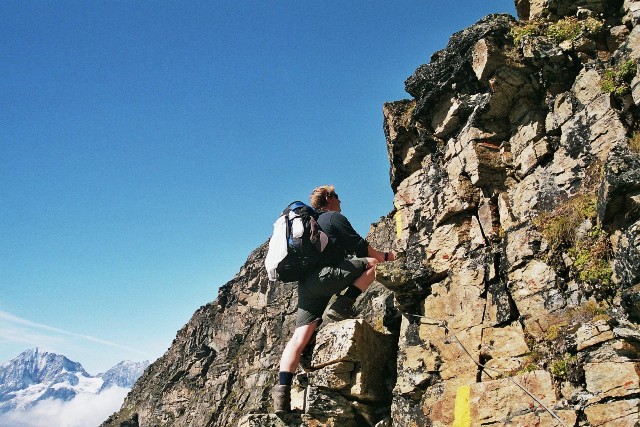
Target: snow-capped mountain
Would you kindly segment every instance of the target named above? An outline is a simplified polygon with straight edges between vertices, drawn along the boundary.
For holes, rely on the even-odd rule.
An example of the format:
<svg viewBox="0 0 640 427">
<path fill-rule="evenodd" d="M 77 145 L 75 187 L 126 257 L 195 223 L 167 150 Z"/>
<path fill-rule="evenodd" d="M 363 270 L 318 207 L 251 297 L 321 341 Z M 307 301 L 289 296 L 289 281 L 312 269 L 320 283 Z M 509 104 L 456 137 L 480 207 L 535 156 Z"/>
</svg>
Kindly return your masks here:
<svg viewBox="0 0 640 427">
<path fill-rule="evenodd" d="M 47 399 L 52 399 L 65 402 L 73 399 L 77 396 L 84 393 L 97 394 L 115 385 L 124 388 L 130 388 L 148 365 L 148 362 L 122 362 L 101 375 L 93 376 L 85 371 L 81 364 L 70 360 L 64 356 L 34 348 L 24 352 L 14 359 L 0 366 L 0 414 L 15 410 L 25 410 Z"/>
<path fill-rule="evenodd" d="M 97 375 L 102 378 L 103 382 L 98 392 L 101 392 L 113 386 L 117 386 L 130 389 L 141 375 L 149 364 L 149 361 L 140 362 L 122 361 L 103 374 Z"/>
</svg>

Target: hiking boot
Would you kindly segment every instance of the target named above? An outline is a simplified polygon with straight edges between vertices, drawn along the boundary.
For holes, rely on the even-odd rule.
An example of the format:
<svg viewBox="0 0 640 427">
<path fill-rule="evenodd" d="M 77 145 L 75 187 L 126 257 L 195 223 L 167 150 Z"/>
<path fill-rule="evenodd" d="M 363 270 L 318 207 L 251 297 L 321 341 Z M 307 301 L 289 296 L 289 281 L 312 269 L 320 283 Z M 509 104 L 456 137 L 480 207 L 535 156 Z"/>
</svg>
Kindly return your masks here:
<svg viewBox="0 0 640 427">
<path fill-rule="evenodd" d="M 343 295 L 338 295 L 335 301 L 329 308 L 326 315 L 329 320 L 338 321 L 355 318 L 356 314 L 354 307 L 355 300 L 352 299 Z"/>
<path fill-rule="evenodd" d="M 275 414 L 282 414 L 291 412 L 291 386 L 287 385 L 278 385 L 273 387 L 272 391 L 272 395 L 274 410 Z"/>
</svg>

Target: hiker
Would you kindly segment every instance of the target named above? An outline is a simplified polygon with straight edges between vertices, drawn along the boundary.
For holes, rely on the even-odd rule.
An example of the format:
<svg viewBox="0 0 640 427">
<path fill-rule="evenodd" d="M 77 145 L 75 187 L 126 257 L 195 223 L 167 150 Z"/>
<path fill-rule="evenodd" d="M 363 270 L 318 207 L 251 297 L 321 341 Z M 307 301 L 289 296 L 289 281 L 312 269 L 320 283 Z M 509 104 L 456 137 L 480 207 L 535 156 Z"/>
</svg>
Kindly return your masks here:
<svg viewBox="0 0 640 427">
<path fill-rule="evenodd" d="M 298 282 L 298 305 L 295 331 L 285 347 L 280 362 L 279 383 L 272 391 L 275 413 L 290 412 L 290 399 L 291 387 L 302 353 L 322 321 L 323 313 L 333 295 L 338 294 L 336 299 L 327 312 L 327 319 L 337 321 L 355 317 L 354 305 L 356 298 L 372 284 L 375 278 L 375 267 L 378 262 L 393 261 L 396 256 L 391 252 L 381 252 L 373 248 L 355 231 L 346 217 L 341 214 L 341 202 L 333 186 L 322 186 L 313 190 L 310 198 L 311 206 L 320 212 L 317 222 L 321 229 L 329 237 L 329 243 L 322 253 L 319 267 L 313 270 Z"/>
</svg>

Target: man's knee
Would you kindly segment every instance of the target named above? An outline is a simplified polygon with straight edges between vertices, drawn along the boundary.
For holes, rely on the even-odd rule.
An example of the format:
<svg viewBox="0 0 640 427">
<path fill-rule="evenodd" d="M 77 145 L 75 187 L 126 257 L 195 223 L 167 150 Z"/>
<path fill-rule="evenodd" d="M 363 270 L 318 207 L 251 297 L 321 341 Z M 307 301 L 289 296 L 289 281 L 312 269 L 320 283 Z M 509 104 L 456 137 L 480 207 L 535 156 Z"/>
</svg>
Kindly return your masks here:
<svg viewBox="0 0 640 427">
<path fill-rule="evenodd" d="M 366 259 L 368 264 L 368 270 L 376 268 L 374 267 L 380 262 L 376 259 L 371 257 L 367 257 Z"/>
<path fill-rule="evenodd" d="M 354 281 L 353 285 L 360 289 L 362 291 L 366 290 L 373 282 L 376 276 L 376 271 L 375 266 L 369 268 L 363 272 L 363 274 Z"/>
<path fill-rule="evenodd" d="M 361 277 L 365 277 L 371 282 L 375 281 L 376 273 L 375 264 L 374 266 L 370 266 L 363 274 Z"/>
</svg>

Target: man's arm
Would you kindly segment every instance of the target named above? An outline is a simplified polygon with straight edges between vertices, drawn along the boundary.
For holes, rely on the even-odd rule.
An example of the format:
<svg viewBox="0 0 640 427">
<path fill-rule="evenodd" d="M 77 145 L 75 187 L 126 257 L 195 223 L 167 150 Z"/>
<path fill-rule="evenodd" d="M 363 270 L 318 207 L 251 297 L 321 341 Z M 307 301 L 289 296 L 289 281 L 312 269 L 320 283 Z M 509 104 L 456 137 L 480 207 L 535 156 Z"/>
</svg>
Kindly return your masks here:
<svg viewBox="0 0 640 427">
<path fill-rule="evenodd" d="M 339 242 L 337 243 L 347 250 L 348 253 L 355 253 L 356 256 L 363 257 L 367 256 L 368 250 L 368 242 L 358 234 L 352 226 L 347 218 L 340 213 L 336 212 L 331 214 L 331 224 L 335 233 L 338 236 Z"/>
<path fill-rule="evenodd" d="M 367 257 L 374 258 L 379 262 L 392 261 L 395 259 L 395 255 L 391 252 L 382 252 L 375 249 L 355 231 L 346 217 L 339 213 L 332 215 L 331 222 L 334 227 L 338 230 L 347 249 L 356 252 L 356 256 L 365 256 L 365 249 Z"/>
<path fill-rule="evenodd" d="M 369 245 L 368 246 L 368 256 L 374 258 L 379 262 L 392 261 L 395 259 L 395 254 L 392 252 L 382 252 L 375 249 Z"/>
</svg>

